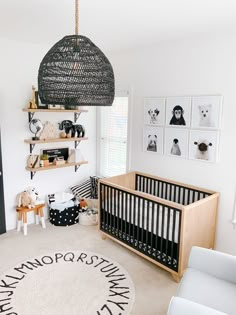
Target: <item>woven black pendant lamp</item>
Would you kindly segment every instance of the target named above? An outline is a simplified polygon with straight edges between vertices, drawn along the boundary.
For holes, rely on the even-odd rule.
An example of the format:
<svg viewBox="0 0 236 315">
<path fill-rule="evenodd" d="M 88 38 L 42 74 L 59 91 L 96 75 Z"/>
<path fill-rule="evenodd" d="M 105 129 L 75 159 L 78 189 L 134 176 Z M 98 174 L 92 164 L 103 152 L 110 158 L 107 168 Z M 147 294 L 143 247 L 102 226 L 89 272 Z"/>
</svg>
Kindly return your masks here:
<svg viewBox="0 0 236 315">
<path fill-rule="evenodd" d="M 40 65 L 38 75 L 38 90 L 40 99 L 43 104 L 64 105 L 67 109 L 76 106 L 108 106 L 113 104 L 115 90 L 114 83 L 114 75 L 112 67 L 108 59 L 103 53 L 91 40 L 84 36 L 78 34 L 78 0 L 75 0 L 75 35 L 66 36 L 54 45 L 48 52 L 43 59 Z"/>
</svg>

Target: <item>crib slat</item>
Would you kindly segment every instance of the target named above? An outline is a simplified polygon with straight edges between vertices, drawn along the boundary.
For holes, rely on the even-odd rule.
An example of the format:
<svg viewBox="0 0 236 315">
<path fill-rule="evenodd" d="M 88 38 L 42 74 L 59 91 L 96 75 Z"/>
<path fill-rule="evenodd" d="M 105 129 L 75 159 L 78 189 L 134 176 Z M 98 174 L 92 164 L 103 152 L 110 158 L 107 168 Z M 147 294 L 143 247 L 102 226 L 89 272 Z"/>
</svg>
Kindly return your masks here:
<svg viewBox="0 0 236 315">
<path fill-rule="evenodd" d="M 175 237 L 176 221 L 176 214 L 177 212 L 174 208 L 173 213 L 173 218 L 172 233 L 171 249 L 171 266 L 173 266 L 174 258 L 174 243 Z"/>
<path fill-rule="evenodd" d="M 137 246 L 139 249 L 139 242 L 140 228 L 140 197 L 138 197 L 138 217 L 137 232 Z"/>
<path fill-rule="evenodd" d="M 151 254 L 153 254 L 153 236 L 154 220 L 154 211 L 155 203 L 153 202 L 151 202 L 151 210 L 152 208 L 151 213 Z"/>
<path fill-rule="evenodd" d="M 161 205 L 157 204 L 157 210 L 156 225 L 155 232 L 156 236 L 155 243 L 156 255 L 155 253 L 156 260 L 158 257 L 158 242 L 159 234 L 158 236 L 159 226 L 159 222 L 160 210 L 160 206 Z"/>
<path fill-rule="evenodd" d="M 130 194 L 129 199 L 129 207 L 128 205 L 129 211 L 129 230 L 128 228 L 129 232 L 128 230 L 129 236 L 129 242 L 131 245 L 131 224 L 132 210 L 132 197 Z"/>
<path fill-rule="evenodd" d="M 147 208 L 146 223 L 146 249 L 148 252 L 148 240 L 149 224 L 149 217 L 150 203 L 151 202 L 147 201 L 147 206 L 146 210 Z"/>
<path fill-rule="evenodd" d="M 162 205 L 162 211 L 161 209 L 162 213 L 161 228 L 161 238 L 160 245 L 161 259 L 163 258 L 163 245 L 164 231 L 164 227 L 165 219 L 164 208 Z"/>
<path fill-rule="evenodd" d="M 166 262 L 168 265 L 168 251 L 169 239 L 169 235 L 170 219 L 170 207 L 165 207 L 166 210 L 167 208 L 167 225 L 166 230 L 167 228 L 166 233 L 166 247 L 165 252 L 166 258 Z"/>
<path fill-rule="evenodd" d="M 132 207 L 133 215 L 133 229 L 132 233 L 133 241 L 133 245 L 135 248 L 135 234 L 136 218 L 136 206 L 135 206 L 137 202 L 137 199 L 135 195 L 133 198 L 133 209 Z"/>
<path fill-rule="evenodd" d="M 145 210 L 145 201 L 146 200 L 142 199 L 142 224 L 141 233 L 141 237 L 142 249 L 143 247 L 144 233 L 144 224 Z"/>
</svg>

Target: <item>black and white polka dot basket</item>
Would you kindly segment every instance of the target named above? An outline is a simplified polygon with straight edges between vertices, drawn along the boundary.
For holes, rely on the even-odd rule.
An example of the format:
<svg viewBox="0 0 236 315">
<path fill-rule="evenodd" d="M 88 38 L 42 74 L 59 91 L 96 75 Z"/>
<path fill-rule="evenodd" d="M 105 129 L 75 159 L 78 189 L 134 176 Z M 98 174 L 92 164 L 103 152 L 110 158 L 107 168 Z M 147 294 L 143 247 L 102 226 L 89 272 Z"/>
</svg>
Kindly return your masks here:
<svg viewBox="0 0 236 315">
<path fill-rule="evenodd" d="M 65 210 L 61 211 L 49 208 L 49 220 L 51 223 L 52 224 L 56 226 L 69 226 L 75 224 L 79 222 L 79 208 L 78 206 L 75 206 L 67 208 Z"/>
</svg>

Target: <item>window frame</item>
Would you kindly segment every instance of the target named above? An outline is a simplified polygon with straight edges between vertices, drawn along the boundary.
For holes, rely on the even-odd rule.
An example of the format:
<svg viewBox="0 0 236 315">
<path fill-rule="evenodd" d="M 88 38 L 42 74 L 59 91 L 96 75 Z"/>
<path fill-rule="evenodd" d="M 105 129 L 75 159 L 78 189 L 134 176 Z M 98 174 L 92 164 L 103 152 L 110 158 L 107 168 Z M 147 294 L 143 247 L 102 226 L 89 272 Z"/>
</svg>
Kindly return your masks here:
<svg viewBox="0 0 236 315">
<path fill-rule="evenodd" d="M 130 137 L 131 131 L 130 133 L 131 111 L 131 94 L 129 90 L 120 90 L 122 91 L 117 91 L 115 97 L 128 97 L 128 109 L 127 128 L 127 132 L 126 153 L 126 171 L 127 173 L 130 168 L 130 155 L 131 157 L 130 150 Z M 96 158 L 97 156 L 96 163 L 96 172 L 97 176 L 102 176 L 100 172 L 100 148 L 101 128 L 101 108 L 99 107 L 96 112 Z"/>
</svg>

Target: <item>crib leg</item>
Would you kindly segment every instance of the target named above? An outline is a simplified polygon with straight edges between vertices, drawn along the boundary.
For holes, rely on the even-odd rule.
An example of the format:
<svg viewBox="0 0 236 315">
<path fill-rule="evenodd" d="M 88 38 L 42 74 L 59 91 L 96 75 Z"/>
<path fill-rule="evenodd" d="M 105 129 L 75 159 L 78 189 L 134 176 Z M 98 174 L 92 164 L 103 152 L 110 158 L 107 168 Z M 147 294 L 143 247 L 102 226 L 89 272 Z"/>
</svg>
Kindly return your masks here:
<svg viewBox="0 0 236 315">
<path fill-rule="evenodd" d="M 106 240 L 107 238 L 107 237 L 103 232 L 101 235 L 102 240 Z"/>
<path fill-rule="evenodd" d="M 179 283 L 181 278 L 178 274 L 175 274 L 173 273 L 171 274 L 173 279 L 174 279 L 175 282 Z"/>
</svg>

